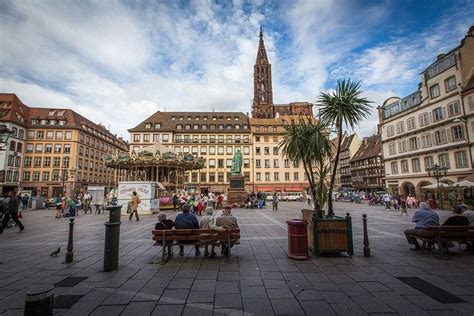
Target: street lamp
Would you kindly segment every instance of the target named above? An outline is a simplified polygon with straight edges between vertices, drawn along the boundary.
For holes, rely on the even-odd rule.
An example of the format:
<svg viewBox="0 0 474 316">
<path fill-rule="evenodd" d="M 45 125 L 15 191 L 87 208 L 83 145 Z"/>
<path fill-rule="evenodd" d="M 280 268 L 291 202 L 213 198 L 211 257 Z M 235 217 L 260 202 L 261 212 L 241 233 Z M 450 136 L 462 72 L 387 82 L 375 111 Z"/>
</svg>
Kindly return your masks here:
<svg viewBox="0 0 474 316">
<path fill-rule="evenodd" d="M 62 194 L 64 197 L 65 193 L 65 182 L 68 177 L 68 169 L 63 167 L 63 168 L 58 169 L 60 168 L 53 169 L 58 172 L 56 173 L 59 175 L 61 171 L 62 190 Z"/>
<path fill-rule="evenodd" d="M 3 149 L 7 146 L 8 140 L 11 134 L 13 134 L 13 131 L 9 129 L 8 128 L 5 124 L 0 124 L 0 151 L 5 150 Z"/>
<path fill-rule="evenodd" d="M 435 165 L 425 170 L 428 172 L 429 177 L 431 177 L 437 180 L 437 189 L 435 192 L 435 198 L 438 203 L 438 197 L 440 186 L 440 179 L 445 178 L 448 170 L 448 168 L 446 167 L 442 167 L 437 164 L 435 164 Z M 443 208 L 442 195 L 441 193 L 440 200 L 441 209 Z"/>
</svg>

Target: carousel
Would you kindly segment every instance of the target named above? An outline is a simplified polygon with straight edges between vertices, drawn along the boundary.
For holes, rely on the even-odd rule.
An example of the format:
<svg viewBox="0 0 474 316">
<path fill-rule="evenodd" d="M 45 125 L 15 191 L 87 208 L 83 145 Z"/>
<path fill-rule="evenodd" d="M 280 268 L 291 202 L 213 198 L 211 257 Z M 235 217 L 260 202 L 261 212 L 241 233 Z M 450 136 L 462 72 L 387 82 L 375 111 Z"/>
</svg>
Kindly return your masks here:
<svg viewBox="0 0 474 316">
<path fill-rule="evenodd" d="M 133 191 L 137 192 L 141 201 L 141 210 L 139 209 L 139 213 L 148 214 L 157 211 L 161 208 L 168 208 L 172 207 L 171 198 L 173 193 L 182 190 L 185 184 L 187 171 L 196 170 L 203 168 L 205 164 L 205 160 L 200 157 L 196 157 L 188 153 L 177 153 L 168 147 L 159 143 L 154 144 L 129 153 L 122 153 L 115 155 L 107 155 L 105 158 L 105 166 L 116 170 L 116 178 L 118 181 L 118 187 L 115 193 L 119 203 L 124 204 L 124 210 L 126 210 L 126 205 Z"/>
</svg>

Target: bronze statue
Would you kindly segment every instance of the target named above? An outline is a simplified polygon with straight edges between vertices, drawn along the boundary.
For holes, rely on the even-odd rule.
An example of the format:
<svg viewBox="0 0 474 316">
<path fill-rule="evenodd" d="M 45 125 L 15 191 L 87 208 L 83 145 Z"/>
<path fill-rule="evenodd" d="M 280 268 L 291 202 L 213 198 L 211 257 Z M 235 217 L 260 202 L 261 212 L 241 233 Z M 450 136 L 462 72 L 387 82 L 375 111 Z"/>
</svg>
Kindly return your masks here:
<svg viewBox="0 0 474 316">
<path fill-rule="evenodd" d="M 236 152 L 234 155 L 232 160 L 231 175 L 241 175 L 242 164 L 243 162 L 243 158 L 242 154 L 238 148 Z"/>
</svg>

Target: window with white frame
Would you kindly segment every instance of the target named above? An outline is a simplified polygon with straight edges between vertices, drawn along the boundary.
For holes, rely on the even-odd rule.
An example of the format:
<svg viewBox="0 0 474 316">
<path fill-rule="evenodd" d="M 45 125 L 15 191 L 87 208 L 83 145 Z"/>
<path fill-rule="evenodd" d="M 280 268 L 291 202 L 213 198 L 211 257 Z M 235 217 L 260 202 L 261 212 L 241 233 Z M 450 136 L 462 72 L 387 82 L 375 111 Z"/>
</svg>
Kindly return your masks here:
<svg viewBox="0 0 474 316">
<path fill-rule="evenodd" d="M 450 167 L 449 155 L 447 154 L 441 154 L 439 155 L 438 156 L 439 164 L 441 167 L 445 167 L 449 169 Z"/>
<path fill-rule="evenodd" d="M 400 134 L 404 132 L 405 131 L 404 127 L 404 123 L 402 120 L 400 123 L 399 121 L 396 125 L 397 129 L 397 134 Z"/>
<path fill-rule="evenodd" d="M 393 143 L 389 143 L 389 154 L 391 155 L 395 155 L 396 153 L 396 147 L 395 142 L 391 142 Z"/>
<path fill-rule="evenodd" d="M 454 141 L 458 141 L 463 139 L 464 138 L 463 134 L 463 130 L 461 125 L 456 125 L 451 128 L 451 132 L 453 140 Z"/>
<path fill-rule="evenodd" d="M 433 157 L 432 156 L 428 156 L 424 158 L 425 168 L 426 169 L 428 168 L 432 168 L 434 165 Z"/>
<path fill-rule="evenodd" d="M 420 162 L 419 158 L 415 158 L 411 160 L 412 164 L 412 172 L 420 172 L 421 170 Z"/>
<path fill-rule="evenodd" d="M 395 162 L 391 162 L 391 173 L 394 174 L 398 174 L 398 164 L 395 160 Z"/>
<path fill-rule="evenodd" d="M 402 160 L 401 163 L 401 172 L 404 173 L 409 173 L 408 161 L 406 160 Z"/>
<path fill-rule="evenodd" d="M 434 85 L 429 88 L 430 92 L 430 96 L 432 99 L 440 96 L 440 93 L 439 84 L 436 84 Z"/>
<path fill-rule="evenodd" d="M 436 145 L 438 145 L 445 144 L 447 141 L 446 132 L 443 128 L 442 130 L 435 131 L 434 136 L 435 134 L 435 139 Z"/>
<path fill-rule="evenodd" d="M 460 115 L 461 113 L 460 106 L 458 101 L 456 101 L 448 104 L 448 114 L 450 117 L 453 116 Z"/>
<path fill-rule="evenodd" d="M 407 130 L 412 130 L 416 128 L 415 118 L 413 117 L 407 119 Z"/>
<path fill-rule="evenodd" d="M 406 140 L 400 140 L 398 143 L 399 153 L 403 153 L 407 151 L 406 144 Z"/>
<path fill-rule="evenodd" d="M 421 113 L 419 116 L 419 123 L 420 127 L 429 124 L 429 122 L 428 113 L 424 112 L 426 113 Z"/>
<path fill-rule="evenodd" d="M 422 148 L 428 148 L 432 146 L 431 135 L 432 134 L 425 134 L 421 136 L 421 144 Z"/>
<path fill-rule="evenodd" d="M 416 137 L 413 137 L 409 139 L 409 147 L 410 151 L 413 151 L 418 149 L 418 142 Z"/>
<path fill-rule="evenodd" d="M 393 125 L 391 125 L 387 127 L 387 137 L 391 137 L 394 136 L 394 129 Z"/>
<path fill-rule="evenodd" d="M 443 108 L 442 107 L 438 107 L 433 110 L 433 120 L 436 121 L 440 121 L 444 119 L 443 110 Z"/>
<path fill-rule="evenodd" d="M 455 151 L 456 167 L 459 168 L 467 168 L 468 166 L 467 152 L 465 151 L 457 151 L 456 153 Z"/>
<path fill-rule="evenodd" d="M 456 80 L 455 76 L 451 76 L 445 80 L 445 91 L 448 92 L 452 91 L 456 89 Z"/>
<path fill-rule="evenodd" d="M 474 95 L 471 95 L 467 97 L 467 104 L 468 102 L 469 111 L 474 111 Z"/>
</svg>

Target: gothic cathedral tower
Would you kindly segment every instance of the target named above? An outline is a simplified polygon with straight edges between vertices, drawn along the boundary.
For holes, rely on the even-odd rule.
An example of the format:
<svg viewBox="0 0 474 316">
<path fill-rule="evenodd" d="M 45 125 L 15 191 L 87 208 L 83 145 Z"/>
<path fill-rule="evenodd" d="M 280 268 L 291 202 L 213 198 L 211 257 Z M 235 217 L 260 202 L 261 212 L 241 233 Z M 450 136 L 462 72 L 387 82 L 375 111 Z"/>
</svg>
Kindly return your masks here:
<svg viewBox="0 0 474 316">
<path fill-rule="evenodd" d="M 274 111 L 272 87 L 271 69 L 271 65 L 268 60 L 264 44 L 262 28 L 260 28 L 259 43 L 258 51 L 255 65 L 254 66 L 254 96 L 252 108 L 252 118 L 274 118 Z"/>
</svg>

